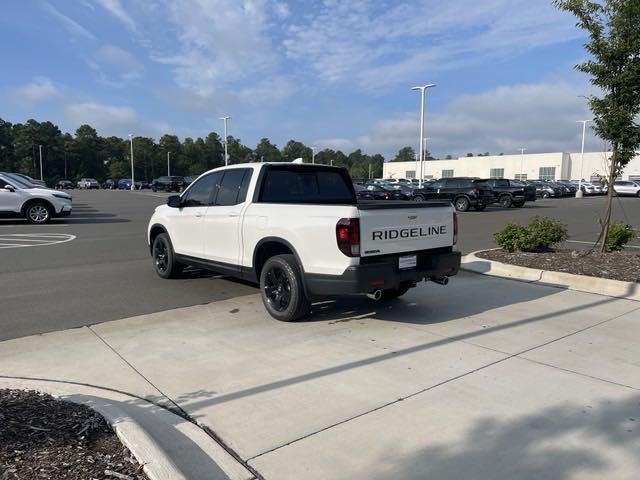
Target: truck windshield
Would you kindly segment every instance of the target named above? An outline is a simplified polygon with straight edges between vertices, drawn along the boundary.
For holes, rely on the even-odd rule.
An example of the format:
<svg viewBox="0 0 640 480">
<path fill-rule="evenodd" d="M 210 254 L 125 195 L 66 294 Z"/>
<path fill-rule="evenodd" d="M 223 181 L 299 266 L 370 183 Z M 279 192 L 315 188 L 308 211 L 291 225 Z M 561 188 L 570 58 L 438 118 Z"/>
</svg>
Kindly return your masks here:
<svg viewBox="0 0 640 480">
<path fill-rule="evenodd" d="M 290 168 L 271 168 L 267 170 L 262 186 L 260 201 L 268 203 L 297 203 L 310 204 L 314 203 L 327 204 L 355 204 L 356 200 L 353 188 L 347 175 L 339 169 L 313 169 L 312 167 Z"/>
</svg>

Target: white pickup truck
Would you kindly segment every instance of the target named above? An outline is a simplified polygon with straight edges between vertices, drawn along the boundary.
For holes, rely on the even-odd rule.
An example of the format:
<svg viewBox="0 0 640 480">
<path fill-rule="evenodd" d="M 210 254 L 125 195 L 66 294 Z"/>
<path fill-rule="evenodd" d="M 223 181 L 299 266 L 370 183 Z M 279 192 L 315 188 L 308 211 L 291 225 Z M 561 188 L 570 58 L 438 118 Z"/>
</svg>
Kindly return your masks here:
<svg viewBox="0 0 640 480">
<path fill-rule="evenodd" d="M 215 169 L 200 176 L 182 194 L 168 197 L 167 204 L 157 207 L 148 224 L 148 242 L 155 270 L 160 277 L 169 278 L 179 275 L 183 267 L 191 265 L 259 283 L 264 306 L 275 319 L 293 321 L 308 315 L 312 300 L 340 294 L 367 294 L 376 300 L 390 300 L 398 297 L 424 278 L 443 285 L 460 269 L 460 253 L 453 250 L 457 237 L 457 216 L 450 202 L 357 201 L 353 185 L 345 169 L 321 165 L 286 163 L 238 164 Z"/>
</svg>

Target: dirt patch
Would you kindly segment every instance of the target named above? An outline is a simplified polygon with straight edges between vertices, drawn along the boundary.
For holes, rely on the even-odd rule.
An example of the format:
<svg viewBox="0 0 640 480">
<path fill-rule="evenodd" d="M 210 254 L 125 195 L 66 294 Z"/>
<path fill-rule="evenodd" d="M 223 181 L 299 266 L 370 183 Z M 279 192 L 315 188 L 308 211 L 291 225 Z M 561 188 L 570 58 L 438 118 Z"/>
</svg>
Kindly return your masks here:
<svg viewBox="0 0 640 480">
<path fill-rule="evenodd" d="M 54 399 L 49 395 L 31 391 L 0 389 L 0 480 L 33 480 L 37 479 L 68 480 L 114 479 L 125 480 L 147 480 L 140 466 L 127 448 L 123 446 L 103 417 L 86 406 Z"/>
<path fill-rule="evenodd" d="M 494 250 L 477 253 L 478 257 L 490 260 L 526 267 L 549 271 L 554 271 L 631 282 L 640 282 L 640 255 L 621 252 L 602 253 L 585 251 L 559 249 L 554 251 L 537 253 L 519 252 L 507 252 L 503 250 Z"/>
</svg>

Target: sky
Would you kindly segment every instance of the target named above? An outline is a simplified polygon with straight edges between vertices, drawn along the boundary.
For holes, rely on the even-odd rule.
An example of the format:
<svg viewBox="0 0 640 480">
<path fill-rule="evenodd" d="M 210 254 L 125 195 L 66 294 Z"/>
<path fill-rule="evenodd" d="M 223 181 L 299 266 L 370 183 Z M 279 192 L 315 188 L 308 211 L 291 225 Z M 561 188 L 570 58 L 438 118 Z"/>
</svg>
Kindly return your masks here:
<svg viewBox="0 0 640 480">
<path fill-rule="evenodd" d="M 428 92 L 425 119 L 428 149 L 437 156 L 461 156 L 468 152 L 515 153 L 523 146 L 528 152 L 575 151 L 580 149 L 581 128 L 575 121 L 591 118 L 584 96 L 594 92 L 587 78 L 573 67 L 585 59 L 584 34 L 575 27 L 575 18 L 554 8 L 547 0 L 165 0 L 4 0 L 0 26 L 0 117 L 15 124 L 31 118 L 51 121 L 70 133 L 87 122 L 102 135 L 139 135 L 157 138 L 166 133 L 195 137 L 222 131 L 221 116 L 230 114 L 229 133 L 252 148 L 264 136 L 281 147 L 292 138 L 317 147 L 380 153 L 390 158 L 404 145 L 419 146 L 419 93 L 410 89 L 417 84 L 436 83 Z M 587 149 L 603 149 L 603 143 L 588 132 Z"/>
</svg>

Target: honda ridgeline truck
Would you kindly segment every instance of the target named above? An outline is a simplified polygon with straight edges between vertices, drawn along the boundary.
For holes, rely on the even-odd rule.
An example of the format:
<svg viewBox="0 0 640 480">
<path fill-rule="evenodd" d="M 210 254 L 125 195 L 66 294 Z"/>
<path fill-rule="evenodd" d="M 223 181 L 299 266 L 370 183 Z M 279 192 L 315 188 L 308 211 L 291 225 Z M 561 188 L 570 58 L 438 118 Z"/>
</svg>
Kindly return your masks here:
<svg viewBox="0 0 640 480">
<path fill-rule="evenodd" d="M 167 203 L 156 208 L 148 224 L 148 242 L 155 272 L 162 278 L 176 277 L 185 266 L 195 266 L 258 283 L 266 310 L 277 320 L 295 321 L 309 314 L 312 300 L 343 294 L 367 294 L 377 301 L 395 299 L 424 279 L 443 285 L 460 269 L 460 253 L 454 250 L 457 237 L 457 216 L 450 202 L 358 201 L 348 172 L 343 168 L 311 164 L 281 163 L 236 164 L 201 174 L 181 195 L 168 196 Z"/>
</svg>

